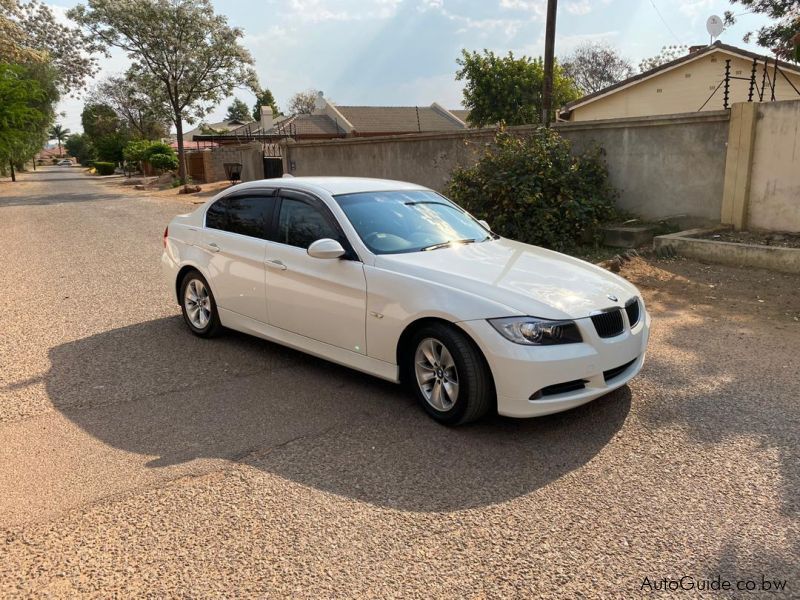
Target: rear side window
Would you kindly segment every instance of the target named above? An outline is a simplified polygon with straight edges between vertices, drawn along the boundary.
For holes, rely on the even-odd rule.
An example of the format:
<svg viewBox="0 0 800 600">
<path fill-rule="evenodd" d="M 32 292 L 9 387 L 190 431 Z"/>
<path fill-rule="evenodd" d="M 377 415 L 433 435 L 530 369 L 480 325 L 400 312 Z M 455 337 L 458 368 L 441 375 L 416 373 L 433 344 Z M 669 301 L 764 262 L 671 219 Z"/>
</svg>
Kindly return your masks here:
<svg viewBox="0 0 800 600">
<path fill-rule="evenodd" d="M 206 227 L 261 239 L 266 239 L 275 204 L 275 198 L 271 196 L 236 196 L 223 198 L 212 205 L 206 213 Z"/>
<path fill-rule="evenodd" d="M 206 216 L 206 227 L 216 229 L 224 230 L 226 222 L 226 212 L 225 199 L 221 199 L 210 206 L 207 211 Z"/>
<path fill-rule="evenodd" d="M 315 241 L 325 238 L 330 238 L 345 243 L 339 231 L 329 220 L 323 211 L 316 207 L 303 201 L 291 198 L 282 198 L 277 235 L 277 242 L 306 249 Z"/>
</svg>

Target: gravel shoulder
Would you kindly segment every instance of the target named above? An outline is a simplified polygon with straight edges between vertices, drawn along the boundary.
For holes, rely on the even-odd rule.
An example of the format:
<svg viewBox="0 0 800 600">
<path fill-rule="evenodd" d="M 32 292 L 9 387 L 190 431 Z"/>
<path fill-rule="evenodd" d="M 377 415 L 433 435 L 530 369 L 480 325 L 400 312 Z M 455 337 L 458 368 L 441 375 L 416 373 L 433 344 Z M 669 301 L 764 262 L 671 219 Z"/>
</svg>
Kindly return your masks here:
<svg viewBox="0 0 800 600">
<path fill-rule="evenodd" d="M 111 183 L 50 173 L 24 177 L 18 188 L 0 182 L 0 238 L 6 241 L 4 267 L 0 272 L 0 304 L 6 308 L 0 339 L 0 544 L 0 597 L 420 597 L 630 598 L 640 594 L 643 578 L 787 579 L 789 598 L 800 591 L 800 399 L 800 310 L 798 277 L 680 260 L 633 259 L 621 272 L 641 288 L 654 321 L 646 368 L 629 386 L 574 411 L 534 420 L 494 419 L 452 430 L 435 424 L 397 387 L 262 341 L 232 333 L 210 343 L 187 334 L 157 271 L 163 227 L 173 214 L 192 209 L 191 200 L 120 194 Z"/>
</svg>

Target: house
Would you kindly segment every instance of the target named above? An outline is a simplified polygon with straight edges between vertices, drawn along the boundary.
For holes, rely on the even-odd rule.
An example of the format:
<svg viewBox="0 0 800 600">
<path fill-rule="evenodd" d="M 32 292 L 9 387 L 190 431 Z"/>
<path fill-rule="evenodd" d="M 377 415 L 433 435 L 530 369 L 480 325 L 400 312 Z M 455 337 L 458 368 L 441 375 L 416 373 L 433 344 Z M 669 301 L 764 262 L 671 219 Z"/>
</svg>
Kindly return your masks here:
<svg viewBox="0 0 800 600">
<path fill-rule="evenodd" d="M 195 135 L 198 135 L 215 132 L 221 134 L 235 130 L 244 126 L 253 121 L 241 121 L 236 119 L 211 123 L 202 123 L 190 130 L 183 133 L 183 138 L 184 142 L 193 142 Z"/>
<path fill-rule="evenodd" d="M 800 67 L 716 41 L 708 46 L 692 47 L 686 55 L 648 71 L 639 74 L 565 105 L 559 115 L 562 120 L 579 121 L 672 114 L 727 109 L 735 102 L 800 99 Z M 725 93 L 727 80 L 727 102 Z"/>
<path fill-rule="evenodd" d="M 460 131 L 469 128 L 465 121 L 468 111 L 462 110 L 448 110 L 435 102 L 429 106 L 360 106 L 338 105 L 328 100 L 319 92 L 312 113 L 275 117 L 269 107 L 262 107 L 262 117 L 260 121 L 231 128 L 226 134 L 208 134 L 198 133 L 193 135 L 193 141 L 213 141 L 224 144 L 245 141 L 249 139 L 272 140 L 290 137 L 294 139 L 324 139 L 394 135 L 427 132 Z"/>
<path fill-rule="evenodd" d="M 35 157 L 36 164 L 42 165 L 47 164 L 51 164 L 55 161 L 67 158 L 77 162 L 73 157 L 69 156 L 62 143 L 62 148 L 60 151 L 58 146 L 48 147 L 43 148 Z"/>
</svg>

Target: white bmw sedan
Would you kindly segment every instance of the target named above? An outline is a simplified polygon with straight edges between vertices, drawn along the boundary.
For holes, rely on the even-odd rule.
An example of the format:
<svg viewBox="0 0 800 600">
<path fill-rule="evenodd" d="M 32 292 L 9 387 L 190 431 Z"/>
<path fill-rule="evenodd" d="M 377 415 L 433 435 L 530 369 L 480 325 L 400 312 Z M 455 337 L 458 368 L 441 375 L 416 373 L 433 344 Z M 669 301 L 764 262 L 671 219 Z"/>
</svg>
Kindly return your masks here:
<svg viewBox="0 0 800 600">
<path fill-rule="evenodd" d="M 435 191 L 410 183 L 362 178 L 306 177 L 247 182 L 227 189 L 191 213 L 175 217 L 164 232 L 163 270 L 191 333 L 209 338 L 225 327 L 258 336 L 390 381 L 411 385 L 424 410 L 441 423 L 457 424 L 475 420 L 492 410 L 511 417 L 534 417 L 580 406 L 623 385 L 638 373 L 644 361 L 650 320 L 638 290 L 627 281 L 596 266 L 562 254 L 499 237 L 490 228 Z"/>
</svg>

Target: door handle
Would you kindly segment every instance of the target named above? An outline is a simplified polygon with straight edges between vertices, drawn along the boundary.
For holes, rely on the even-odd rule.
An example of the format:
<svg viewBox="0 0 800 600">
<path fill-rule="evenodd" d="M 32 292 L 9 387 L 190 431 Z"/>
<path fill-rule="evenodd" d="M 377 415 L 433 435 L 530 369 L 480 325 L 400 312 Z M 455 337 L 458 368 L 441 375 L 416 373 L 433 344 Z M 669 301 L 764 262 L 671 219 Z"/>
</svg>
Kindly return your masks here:
<svg viewBox="0 0 800 600">
<path fill-rule="evenodd" d="M 206 245 L 207 249 L 211 251 L 212 252 L 218 252 L 222 249 L 215 243 L 211 242 Z"/>
<path fill-rule="evenodd" d="M 279 259 L 269 259 L 265 261 L 265 265 L 268 267 L 281 270 L 287 270 L 287 266 Z"/>
</svg>

